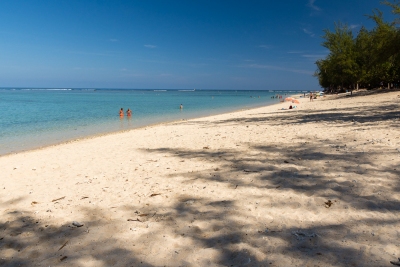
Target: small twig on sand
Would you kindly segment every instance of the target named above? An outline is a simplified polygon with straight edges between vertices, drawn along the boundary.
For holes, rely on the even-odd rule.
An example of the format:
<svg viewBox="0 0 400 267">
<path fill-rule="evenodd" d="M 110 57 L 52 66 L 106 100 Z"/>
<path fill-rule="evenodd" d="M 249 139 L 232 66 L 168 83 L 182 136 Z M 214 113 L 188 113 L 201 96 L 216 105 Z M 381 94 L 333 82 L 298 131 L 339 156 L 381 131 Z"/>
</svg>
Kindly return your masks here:
<svg viewBox="0 0 400 267">
<path fill-rule="evenodd" d="M 138 219 L 127 219 L 127 221 L 134 221 L 143 222 Z"/>
<path fill-rule="evenodd" d="M 64 199 L 65 197 L 66 196 L 60 198 L 54 199 L 51 201 L 53 202 Z"/>
<path fill-rule="evenodd" d="M 397 262 L 393 261 L 390 261 L 391 264 L 398 266 L 400 266 L 400 259 L 399 257 Z"/>
<path fill-rule="evenodd" d="M 247 172 L 260 172 L 257 170 L 253 170 L 245 169 L 242 171 Z"/>
<path fill-rule="evenodd" d="M 59 251 L 66 246 L 66 244 L 70 241 L 68 240 L 57 250 Z"/>
</svg>

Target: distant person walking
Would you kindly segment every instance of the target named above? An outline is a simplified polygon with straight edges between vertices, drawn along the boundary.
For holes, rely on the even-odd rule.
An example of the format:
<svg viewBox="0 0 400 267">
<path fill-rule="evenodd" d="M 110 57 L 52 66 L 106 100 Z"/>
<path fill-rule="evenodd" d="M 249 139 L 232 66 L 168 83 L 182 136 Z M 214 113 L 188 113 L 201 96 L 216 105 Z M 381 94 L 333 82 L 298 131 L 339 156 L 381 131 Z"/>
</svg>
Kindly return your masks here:
<svg viewBox="0 0 400 267">
<path fill-rule="evenodd" d="M 313 101 L 313 94 L 314 93 L 310 92 L 310 101 Z"/>
</svg>

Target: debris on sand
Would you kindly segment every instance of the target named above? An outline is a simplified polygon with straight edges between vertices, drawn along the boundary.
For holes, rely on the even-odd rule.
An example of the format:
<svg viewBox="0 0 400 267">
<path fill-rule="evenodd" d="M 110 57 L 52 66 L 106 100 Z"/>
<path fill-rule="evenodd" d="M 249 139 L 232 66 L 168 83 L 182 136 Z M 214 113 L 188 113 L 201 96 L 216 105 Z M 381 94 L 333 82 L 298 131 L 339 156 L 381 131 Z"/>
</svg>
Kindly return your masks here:
<svg viewBox="0 0 400 267">
<path fill-rule="evenodd" d="M 59 251 L 66 246 L 66 244 L 70 241 L 68 240 L 65 242 L 64 243 L 58 250 Z"/>
<path fill-rule="evenodd" d="M 138 219 L 127 219 L 127 221 L 134 221 L 143 222 Z"/>
<path fill-rule="evenodd" d="M 398 261 L 390 261 L 391 264 L 398 266 L 400 266 L 400 258 L 398 258 Z"/>
<path fill-rule="evenodd" d="M 302 231 L 292 231 L 292 235 L 296 236 L 297 240 L 304 240 L 302 239 L 309 237 L 307 238 L 317 237 L 317 234 L 313 233 L 309 234 L 307 234 Z"/>
<path fill-rule="evenodd" d="M 52 202 L 57 202 L 55 201 L 61 200 L 65 198 L 65 196 L 60 198 L 54 199 L 53 198 Z"/>
<path fill-rule="evenodd" d="M 85 225 L 76 221 L 73 221 L 72 224 L 73 226 L 80 227 L 84 226 Z"/>
<path fill-rule="evenodd" d="M 330 208 L 332 206 L 333 202 L 330 200 L 326 201 L 328 202 L 324 202 L 326 208 Z"/>
</svg>

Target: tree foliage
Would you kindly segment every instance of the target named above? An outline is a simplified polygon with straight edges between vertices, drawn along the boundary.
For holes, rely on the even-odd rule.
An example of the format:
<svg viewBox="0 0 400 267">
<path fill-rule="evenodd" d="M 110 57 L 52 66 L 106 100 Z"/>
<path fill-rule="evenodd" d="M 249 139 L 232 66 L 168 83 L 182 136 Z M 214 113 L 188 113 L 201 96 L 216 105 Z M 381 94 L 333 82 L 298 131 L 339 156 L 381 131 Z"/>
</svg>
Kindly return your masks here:
<svg viewBox="0 0 400 267">
<path fill-rule="evenodd" d="M 315 75 L 318 78 L 320 86 L 331 91 L 337 91 L 347 89 L 353 89 L 360 85 L 364 87 L 377 87 L 383 84 L 391 86 L 399 86 L 400 74 L 400 39 L 399 18 L 392 22 L 388 22 L 384 21 L 382 12 L 376 10 L 368 17 L 375 22 L 375 27 L 369 31 L 363 26 L 354 38 L 353 31 L 346 24 L 336 23 L 333 32 L 328 29 L 324 30 L 322 46 L 326 47 L 330 52 L 327 57 L 316 62 L 317 68 Z M 384 1 L 382 3 L 391 7 L 394 14 L 400 15 L 400 0 L 394 2 Z"/>
</svg>

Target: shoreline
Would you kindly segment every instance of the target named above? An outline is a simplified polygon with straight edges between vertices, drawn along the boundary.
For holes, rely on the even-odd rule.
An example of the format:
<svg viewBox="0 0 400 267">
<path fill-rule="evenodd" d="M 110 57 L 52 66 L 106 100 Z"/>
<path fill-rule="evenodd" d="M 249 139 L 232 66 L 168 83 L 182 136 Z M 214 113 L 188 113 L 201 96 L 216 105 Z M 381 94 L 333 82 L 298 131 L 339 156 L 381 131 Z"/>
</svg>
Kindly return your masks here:
<svg viewBox="0 0 400 267">
<path fill-rule="evenodd" d="M 45 266 L 219 266 L 388 266 L 399 257 L 400 175 L 400 95 L 398 91 L 372 95 L 347 97 L 326 97 L 312 101 L 304 97 L 294 110 L 280 110 L 289 106 L 287 102 L 274 105 L 182 121 L 159 124 L 152 126 L 0 157 L 0 167 L 2 171 L 0 203 L 0 265 Z"/>
<path fill-rule="evenodd" d="M 118 134 L 136 130 L 148 127 L 152 127 L 161 125 L 165 124 L 174 123 L 181 121 L 185 121 L 216 116 L 221 115 L 255 109 L 276 105 L 282 104 L 282 102 L 277 103 L 245 108 L 236 109 L 232 111 L 228 111 L 220 113 L 212 114 L 204 116 L 194 117 L 187 119 L 176 120 L 159 122 L 142 126 L 135 127 L 130 129 L 126 129 L 115 131 L 106 132 L 94 134 L 87 135 L 80 138 L 75 138 L 63 141 L 55 141 L 53 143 L 46 145 L 42 145 L 37 147 L 33 146 L 30 148 L 13 152 L 6 153 L 4 154 L 0 154 L 0 158 L 6 156 L 15 154 L 24 153 L 31 151 L 35 151 L 45 149 L 51 147 L 77 142 L 88 139 L 92 139 L 101 137 L 105 136 Z M 293 97 L 293 95 L 289 95 L 286 97 Z"/>
<path fill-rule="evenodd" d="M 111 90 L 106 90 L 102 93 L 82 92 L 75 93 L 61 92 L 51 90 L 47 92 L 11 92 L 4 95 L 10 104 L 5 110 L 12 110 L 12 103 L 20 98 L 28 97 L 33 94 L 35 100 L 44 99 L 54 104 L 41 106 L 35 108 L 36 102 L 34 101 L 24 110 L 31 115 L 16 118 L 14 123 L 12 118 L 3 118 L 0 124 L 4 126 L 1 132 L 0 154 L 4 155 L 57 144 L 81 138 L 116 132 L 122 130 L 138 128 L 143 126 L 183 119 L 196 118 L 238 110 L 245 107 L 250 108 L 275 103 L 277 99 L 269 99 L 272 93 L 266 90 L 254 92 L 250 90 L 221 92 L 210 90 L 193 94 L 175 92 L 159 94 L 152 91 L 139 92 L 135 90 L 128 90 L 115 92 Z M 114 113 L 116 104 L 119 111 L 120 105 L 127 107 L 134 104 L 132 120 L 116 120 Z M 173 104 L 176 100 L 188 105 L 184 112 L 180 112 Z M 43 116 L 38 114 L 46 114 L 46 108 L 54 109 L 52 117 Z M 60 97 L 67 97 L 62 106 L 55 105 Z M 159 107 L 153 108 L 151 102 L 165 101 L 165 105 L 161 103 Z M 250 95 L 261 94 L 261 99 L 255 99 Z M 108 104 L 103 107 L 95 104 L 103 101 Z M 86 117 L 79 115 L 85 113 L 85 108 L 90 110 Z M 90 101 L 94 105 L 84 105 L 85 101 Z M 73 104 L 76 100 L 77 106 Z"/>
</svg>

